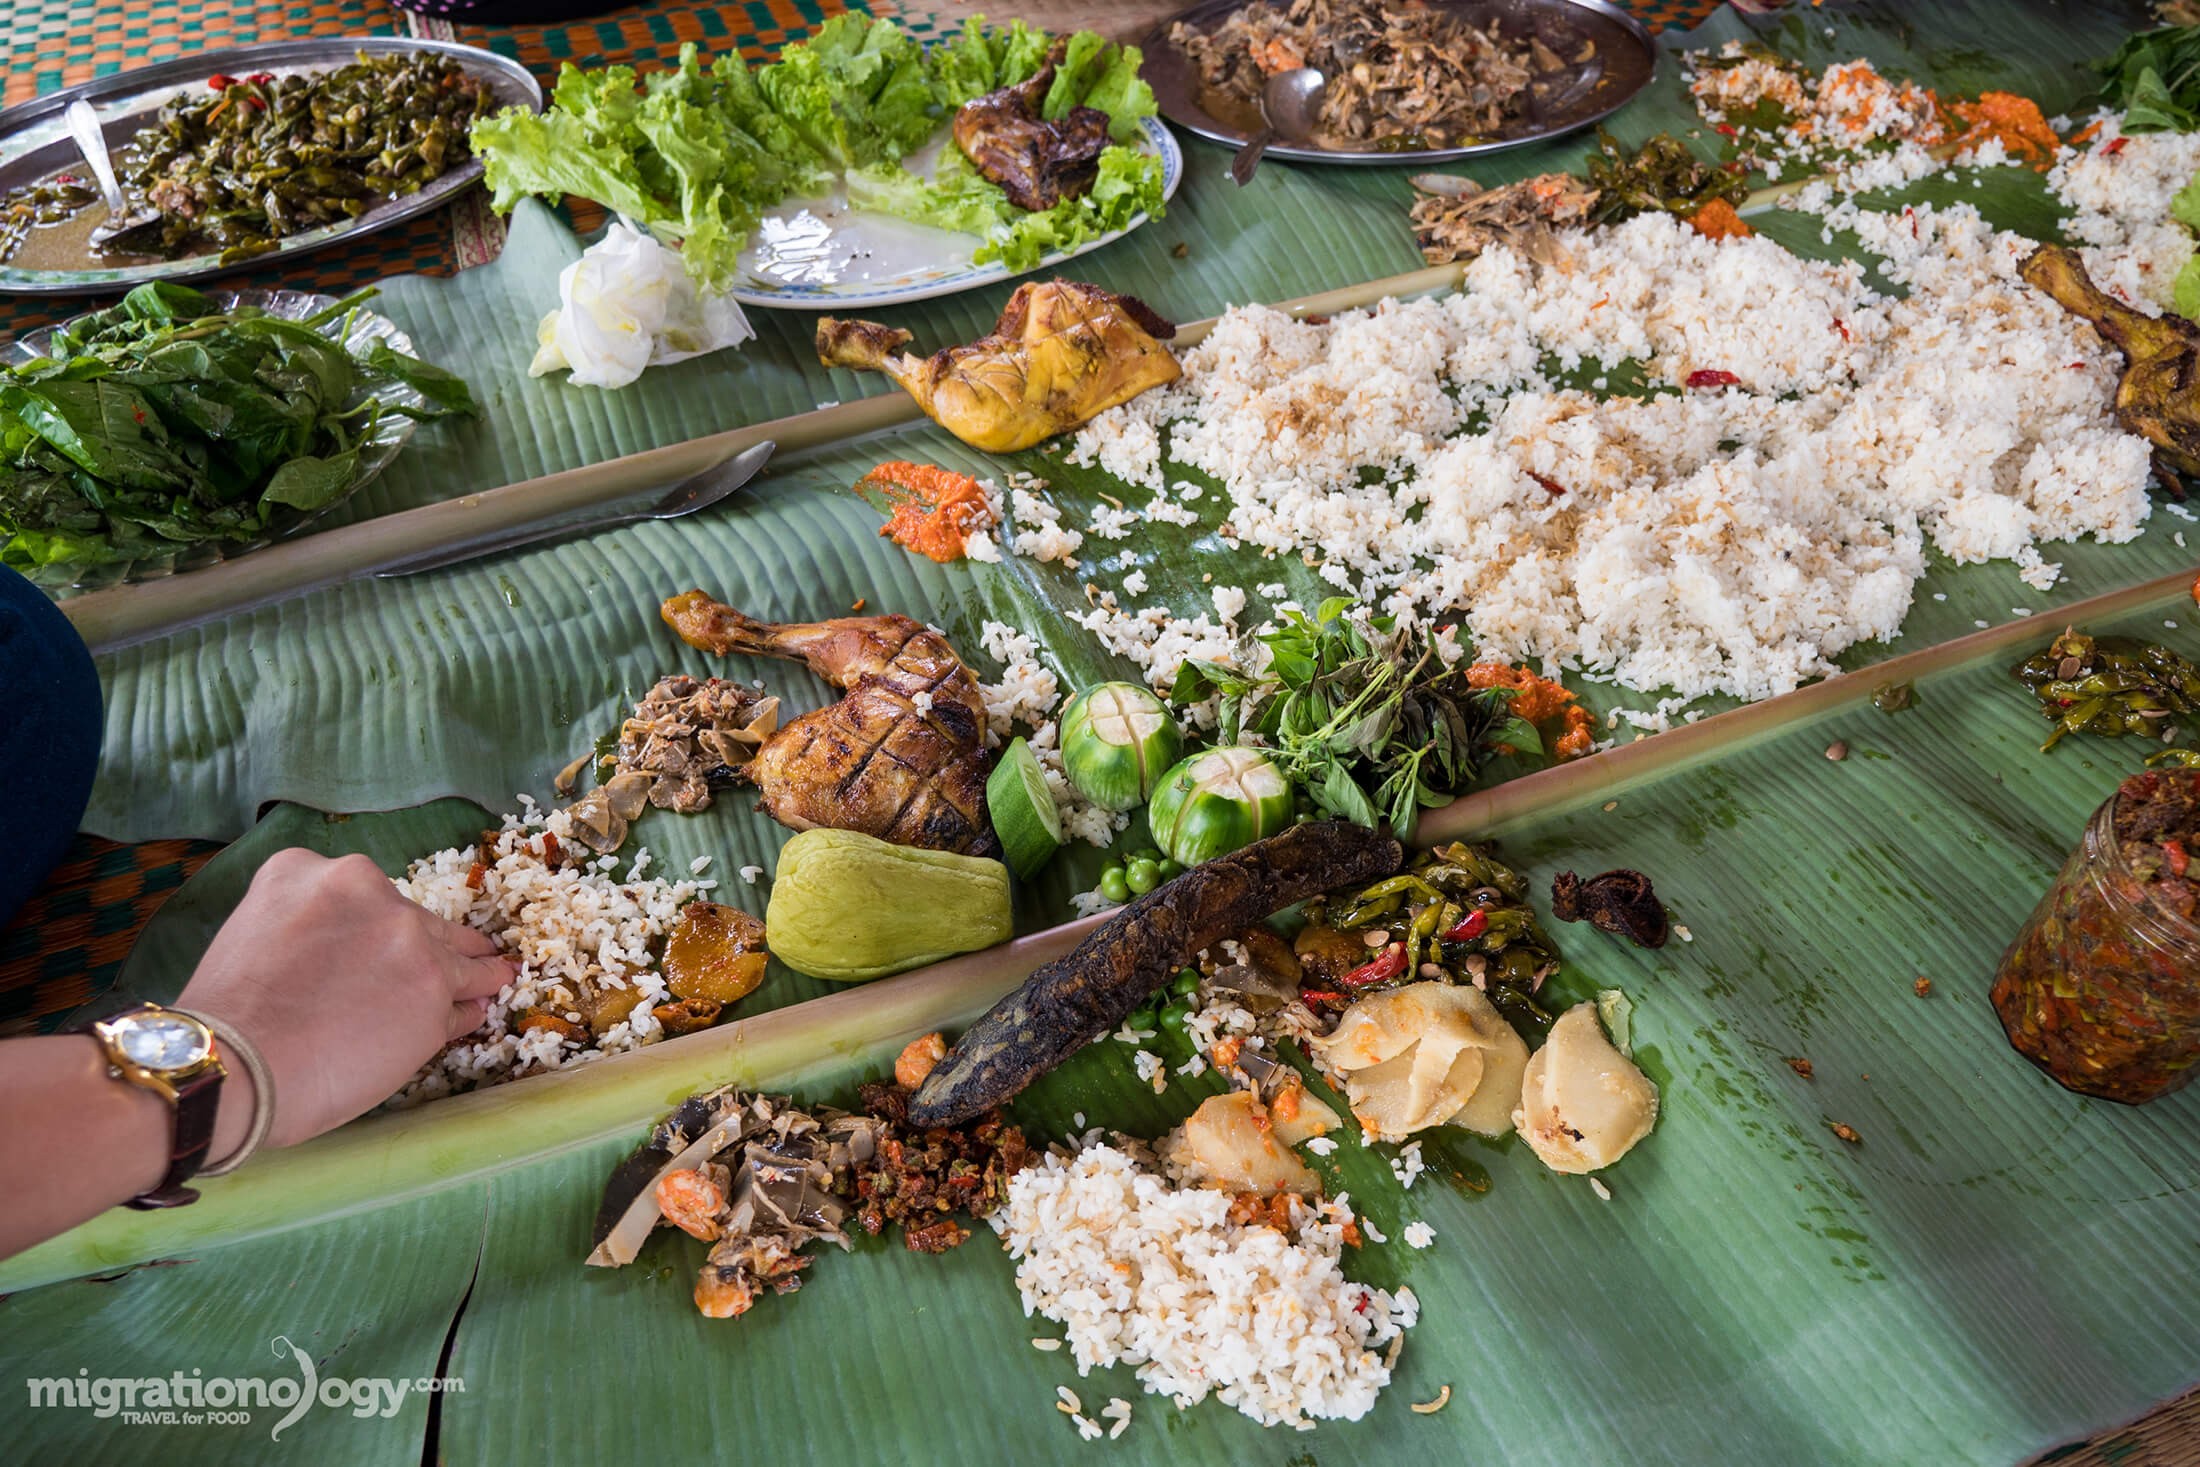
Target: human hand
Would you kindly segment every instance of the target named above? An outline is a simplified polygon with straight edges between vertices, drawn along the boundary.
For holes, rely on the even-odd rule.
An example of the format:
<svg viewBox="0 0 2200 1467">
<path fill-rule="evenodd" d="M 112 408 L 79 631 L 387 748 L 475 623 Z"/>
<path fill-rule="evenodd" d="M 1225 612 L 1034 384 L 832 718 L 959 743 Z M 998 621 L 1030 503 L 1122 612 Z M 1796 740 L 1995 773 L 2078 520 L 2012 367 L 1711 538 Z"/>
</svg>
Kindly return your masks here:
<svg viewBox="0 0 2200 1467">
<path fill-rule="evenodd" d="M 361 854 L 332 859 L 298 848 L 279 851 L 262 864 L 244 899 L 218 933 L 178 1000 L 178 1006 L 224 1020 L 260 1050 L 274 1081 L 276 1101 L 267 1145 L 287 1146 L 329 1130 L 386 1100 L 446 1043 L 480 1026 L 490 999 L 517 971 L 485 934 L 441 918 L 404 898 L 371 860 Z M 231 1063 L 210 1156 L 218 1161 L 241 1143 L 251 1116 L 251 1082 L 240 1064 Z"/>
</svg>

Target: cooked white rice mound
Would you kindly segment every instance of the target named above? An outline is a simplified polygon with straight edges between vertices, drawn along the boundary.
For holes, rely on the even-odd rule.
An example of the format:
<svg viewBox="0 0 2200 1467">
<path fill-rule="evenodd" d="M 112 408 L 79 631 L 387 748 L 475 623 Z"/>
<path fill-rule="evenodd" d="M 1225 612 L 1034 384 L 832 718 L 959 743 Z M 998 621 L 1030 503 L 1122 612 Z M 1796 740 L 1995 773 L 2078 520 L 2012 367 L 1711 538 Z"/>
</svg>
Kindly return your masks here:
<svg viewBox="0 0 2200 1467">
<path fill-rule="evenodd" d="M 527 800 L 524 815 L 508 816 L 486 852 L 478 844 L 446 849 L 414 861 L 394 883 L 400 894 L 448 920 L 480 929 L 521 964 L 518 976 L 491 1002 L 483 1028 L 449 1046 L 427 1064 L 388 1104 L 401 1107 L 503 1082 L 531 1069 L 557 1069 L 649 1044 L 664 1036 L 651 1008 L 670 996 L 655 959 L 683 907 L 717 886 L 711 880 L 644 878 L 649 852 L 637 851 L 625 880 L 613 878 L 614 857 L 553 867 L 545 858 L 544 834 L 555 838 L 566 853 L 590 854 L 570 833 L 570 818 L 562 809 L 544 812 Z M 574 1044 L 549 1030 L 515 1033 L 514 1016 L 533 1009 L 573 1004 L 583 983 L 619 988 L 637 985 L 645 1000 L 589 1046 Z M 483 867 L 478 887 L 470 884 L 477 862 Z"/>
<path fill-rule="evenodd" d="M 1174 1187 L 1113 1146 L 1094 1144 L 1073 1156 L 1051 1154 L 1009 1181 L 1006 1205 L 990 1220 L 1014 1258 L 1025 1311 L 1062 1324 L 1081 1375 L 1095 1368 L 1129 1362 L 1146 1389 L 1186 1408 L 1212 1393 L 1259 1423 L 1311 1429 L 1315 1418 L 1357 1420 L 1371 1408 L 1391 1373 L 1377 1347 L 1399 1337 L 1418 1317 L 1418 1303 L 1408 1288 L 1393 1294 L 1345 1279 L 1339 1260 L 1350 1212 L 1343 1197 L 1302 1215 L 1295 1239 L 1271 1226 L 1230 1223 L 1231 1195 L 1211 1189 Z"/>
<path fill-rule="evenodd" d="M 2073 214 L 2063 228 L 2081 246 L 2080 253 L 2095 284 L 2127 303 L 2156 316 L 2171 303 L 2175 276 L 2195 252 L 2192 235 L 2168 213 L 2171 200 L 2200 170 L 2200 133 L 2121 134 L 2119 115 L 2105 112 L 2098 120 L 2101 128 L 2082 149 L 2065 150 L 2046 177 L 2051 191 Z"/>
<path fill-rule="evenodd" d="M 1761 236 L 1714 243 L 1662 213 L 1564 238 L 1570 260 L 1548 268 L 1496 247 L 1469 265 L 1460 294 L 1355 312 L 1315 325 L 1260 306 L 1232 310 L 1185 359 L 1183 380 L 1094 420 L 1070 455 L 1161 492 L 1168 460 L 1205 470 L 1228 490 L 1230 534 L 1275 553 L 1301 554 L 1339 589 L 1403 616 L 1459 609 L 1481 655 L 1585 669 L 1638 689 L 1762 699 L 1834 670 L 1833 658 L 1858 641 L 1896 636 L 1931 543 L 1957 561 L 2008 559 L 2037 588 L 2058 574 L 2035 544 L 2085 536 L 2130 540 L 2149 512 L 2147 445 L 2116 427 L 2108 410 L 2118 365 L 2091 330 L 2014 276 L 2028 241 L 1987 228 L 1969 206 L 1877 216 L 1842 204 L 1828 221 L 1857 229 L 1909 292 L 1899 300 L 1871 289 L 1859 264 L 1807 262 Z M 1084 624 L 1164 686 L 1185 654 L 1209 656 L 1217 628 L 1104 598 Z M 1581 368 L 1599 390 L 1631 359 L 1668 391 L 1645 401 L 1554 387 L 1542 367 Z M 1733 373 L 1733 385 L 1686 387 L 1695 373 Z"/>
</svg>

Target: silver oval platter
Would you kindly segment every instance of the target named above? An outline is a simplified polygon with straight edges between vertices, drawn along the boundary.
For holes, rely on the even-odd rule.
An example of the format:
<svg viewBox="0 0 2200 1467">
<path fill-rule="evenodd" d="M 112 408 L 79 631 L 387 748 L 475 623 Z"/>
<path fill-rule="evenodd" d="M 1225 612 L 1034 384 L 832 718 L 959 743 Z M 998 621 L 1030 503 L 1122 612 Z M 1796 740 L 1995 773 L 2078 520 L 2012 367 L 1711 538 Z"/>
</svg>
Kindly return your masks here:
<svg viewBox="0 0 2200 1467">
<path fill-rule="evenodd" d="M 1558 71 L 1542 74 L 1529 85 L 1527 106 L 1498 136 L 1454 147 L 1345 150 L 1277 138 L 1265 150 L 1268 157 L 1307 162 L 1369 166 L 1422 165 L 1478 156 L 1546 141 L 1591 125 L 1611 115 L 1649 84 L 1657 69 L 1657 43 L 1639 20 L 1603 0 L 1426 0 L 1485 29 L 1498 24 L 1509 37 L 1532 35 L 1567 63 Z M 1262 126 L 1257 106 L 1206 86 L 1195 63 L 1171 37 L 1179 25 L 1208 33 L 1246 5 L 1244 0 L 1202 0 L 1161 23 L 1141 43 L 1146 57 L 1142 71 L 1168 120 L 1202 137 L 1236 148 Z"/>
<path fill-rule="evenodd" d="M 520 64 L 477 47 L 382 36 L 278 42 L 196 53 L 106 77 L 52 93 L 0 112 L 0 194 L 82 165 L 62 116 L 70 102 L 81 97 L 93 105 L 111 149 L 119 147 L 169 96 L 203 86 L 215 75 L 286 74 L 327 70 L 348 63 L 358 55 L 445 54 L 487 85 L 498 104 L 540 110 L 544 101 L 537 80 Z M 481 177 L 480 160 L 470 159 L 414 193 L 379 204 L 357 218 L 283 238 L 270 250 L 225 264 L 216 254 L 88 269 L 20 269 L 0 261 L 0 293 L 65 295 L 115 292 L 150 279 L 185 280 L 204 278 L 313 251 L 401 222 L 441 205 Z"/>
</svg>

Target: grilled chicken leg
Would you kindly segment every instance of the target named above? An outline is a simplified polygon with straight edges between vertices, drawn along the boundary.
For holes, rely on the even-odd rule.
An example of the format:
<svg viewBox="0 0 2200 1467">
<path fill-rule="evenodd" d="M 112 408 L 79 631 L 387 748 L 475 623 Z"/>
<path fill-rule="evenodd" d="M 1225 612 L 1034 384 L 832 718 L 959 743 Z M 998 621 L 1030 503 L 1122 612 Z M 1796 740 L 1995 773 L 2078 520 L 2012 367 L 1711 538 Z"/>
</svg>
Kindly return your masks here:
<svg viewBox="0 0 2200 1467">
<path fill-rule="evenodd" d="M 933 419 L 968 444 L 988 452 L 1007 453 L 1026 448 L 1180 376 L 1179 362 L 1163 343 L 1177 329 L 1138 300 L 1086 284 L 1059 280 L 1025 283 L 1016 290 L 990 335 L 970 345 L 948 348 L 924 360 L 901 350 L 912 339 L 908 332 L 869 322 L 821 318 L 814 343 L 824 365 L 884 372 L 904 388 Z"/>
<path fill-rule="evenodd" d="M 794 830 L 822 827 L 855 830 L 897 844 L 986 856 L 999 851 L 985 809 L 984 707 L 977 680 L 942 636 L 905 616 L 890 615 L 788 625 L 756 621 L 696 590 L 667 599 L 660 614 L 689 645 L 717 654 L 739 653 L 804 661 L 820 678 L 848 692 L 840 701 L 794 720 L 775 733 L 739 771 L 758 788 L 765 811 Z"/>
</svg>

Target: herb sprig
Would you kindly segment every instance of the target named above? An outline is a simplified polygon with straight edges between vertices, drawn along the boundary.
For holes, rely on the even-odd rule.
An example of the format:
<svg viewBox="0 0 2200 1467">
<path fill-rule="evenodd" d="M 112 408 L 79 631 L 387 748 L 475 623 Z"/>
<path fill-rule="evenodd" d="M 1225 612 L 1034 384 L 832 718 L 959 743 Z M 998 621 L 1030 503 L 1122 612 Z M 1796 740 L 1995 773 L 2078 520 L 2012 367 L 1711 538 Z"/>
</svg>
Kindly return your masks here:
<svg viewBox="0 0 2200 1467">
<path fill-rule="evenodd" d="M 1371 828 L 1384 824 L 1402 836 L 1410 835 L 1419 810 L 1444 806 L 1473 785 L 1482 762 L 1502 745 L 1525 755 L 1543 753 L 1537 729 L 1512 712 L 1509 688 L 1472 689 L 1462 666 L 1447 663 L 1432 632 L 1398 628 L 1390 616 L 1350 616 L 1348 597 L 1325 600 L 1312 616 L 1286 609 L 1279 626 L 1257 638 L 1269 649 L 1268 667 L 1256 676 L 1203 660 L 1187 660 L 1171 687 L 1170 702 L 1180 708 L 1220 694 L 1219 742 L 1256 741 L 1269 747 L 1272 759 L 1321 812 Z"/>
</svg>

